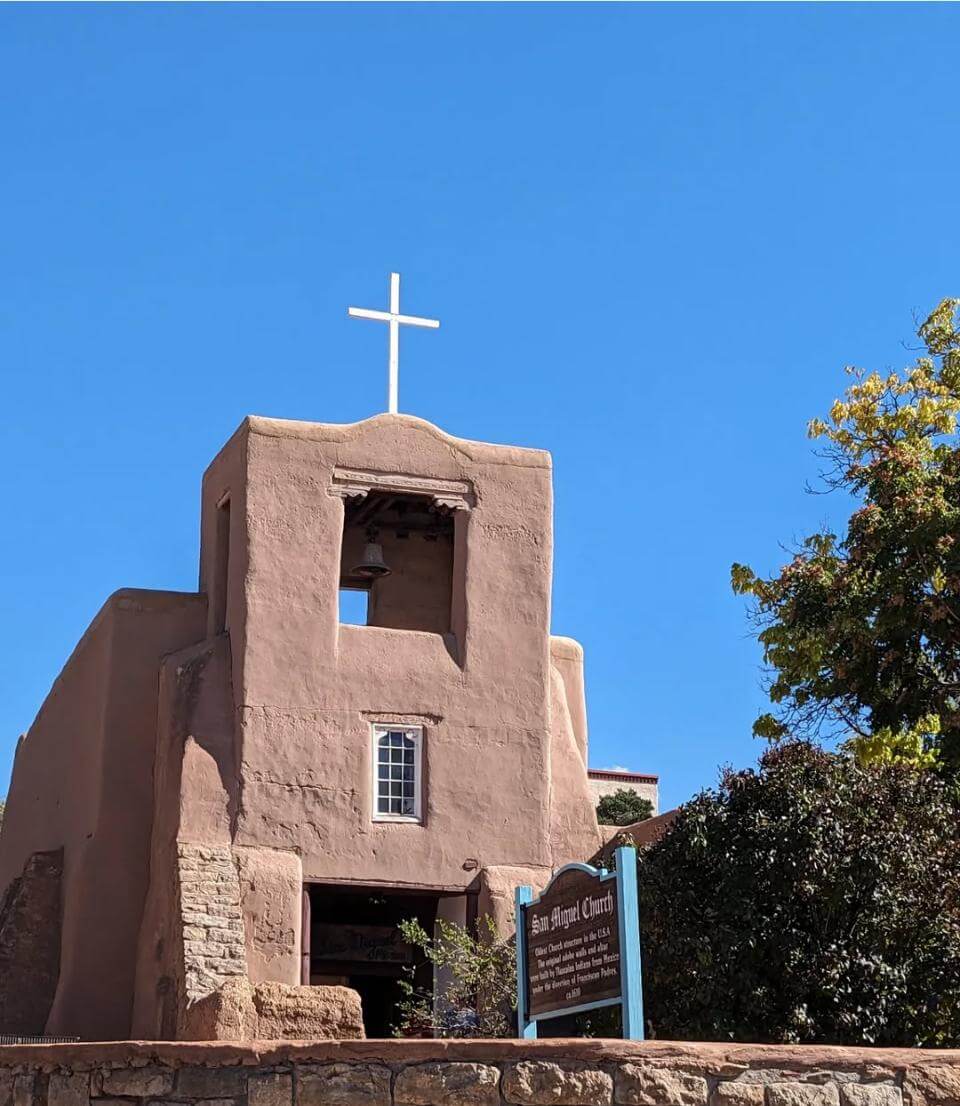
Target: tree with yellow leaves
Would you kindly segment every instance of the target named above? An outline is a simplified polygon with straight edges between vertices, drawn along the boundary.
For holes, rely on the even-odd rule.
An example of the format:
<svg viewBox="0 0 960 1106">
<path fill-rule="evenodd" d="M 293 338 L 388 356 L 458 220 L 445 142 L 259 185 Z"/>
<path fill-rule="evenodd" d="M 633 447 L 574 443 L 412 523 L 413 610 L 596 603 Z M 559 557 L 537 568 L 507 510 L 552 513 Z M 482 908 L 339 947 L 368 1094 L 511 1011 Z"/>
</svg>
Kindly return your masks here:
<svg viewBox="0 0 960 1106">
<path fill-rule="evenodd" d="M 859 501 L 842 537 L 826 531 L 809 536 L 778 574 L 764 579 L 740 563 L 731 568 L 734 591 L 752 596 L 759 640 L 771 674 L 769 693 L 774 709 L 756 719 L 754 733 L 774 741 L 792 737 L 840 737 L 862 762 L 906 762 L 960 774 L 960 437 L 956 431 L 960 405 L 960 300 L 947 299 L 917 328 L 923 351 L 910 368 L 885 375 L 849 368 L 852 383 L 825 420 L 815 419 L 809 424 L 809 436 L 825 444 L 827 486 L 845 490 Z"/>
</svg>

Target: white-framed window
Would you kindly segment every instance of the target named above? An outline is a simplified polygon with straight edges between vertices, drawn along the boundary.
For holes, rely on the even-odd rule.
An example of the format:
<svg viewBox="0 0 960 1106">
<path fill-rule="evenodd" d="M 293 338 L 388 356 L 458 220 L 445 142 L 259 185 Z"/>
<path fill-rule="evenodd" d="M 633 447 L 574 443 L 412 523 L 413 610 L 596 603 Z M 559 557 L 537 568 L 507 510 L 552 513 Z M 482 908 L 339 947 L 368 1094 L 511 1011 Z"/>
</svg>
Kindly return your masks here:
<svg viewBox="0 0 960 1106">
<path fill-rule="evenodd" d="M 421 822 L 422 818 L 422 793 L 423 789 L 422 758 L 423 728 L 419 726 L 374 723 L 372 727 L 373 777 L 373 820 L 381 821 Z"/>
</svg>

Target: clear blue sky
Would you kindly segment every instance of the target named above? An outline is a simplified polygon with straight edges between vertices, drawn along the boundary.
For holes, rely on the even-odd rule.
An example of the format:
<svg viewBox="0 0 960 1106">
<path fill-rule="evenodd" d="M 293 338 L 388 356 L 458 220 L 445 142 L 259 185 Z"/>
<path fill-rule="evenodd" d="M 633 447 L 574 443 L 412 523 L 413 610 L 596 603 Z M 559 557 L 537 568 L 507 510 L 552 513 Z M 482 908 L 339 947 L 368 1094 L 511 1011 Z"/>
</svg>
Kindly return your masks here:
<svg viewBox="0 0 960 1106">
<path fill-rule="evenodd" d="M 391 267 L 404 274 L 404 309 L 441 318 L 442 330 L 404 335 L 400 406 L 460 436 L 549 448 L 556 477 L 555 630 L 585 645 L 593 764 L 661 773 L 663 803 L 674 804 L 714 781 L 719 763 L 750 764 L 760 750 L 749 729 L 762 700 L 758 651 L 727 577 L 733 559 L 771 570 L 784 559 L 779 545 L 841 515 L 844 503 L 803 493 L 816 468 L 804 427 L 844 386 L 843 363 L 901 364 L 915 313 L 960 290 L 957 205 L 960 188 L 956 64 L 960 11 L 955 5 L 532 6 L 8 5 L 0 9 L 0 367 L 4 389 L 0 473 L 5 531 L 0 550 L 0 794 L 15 744 L 88 621 L 116 587 L 195 588 L 199 481 L 205 465 L 246 413 L 345 423 L 384 409 L 385 339 L 380 326 L 347 320 L 346 305 L 383 306 Z"/>
</svg>

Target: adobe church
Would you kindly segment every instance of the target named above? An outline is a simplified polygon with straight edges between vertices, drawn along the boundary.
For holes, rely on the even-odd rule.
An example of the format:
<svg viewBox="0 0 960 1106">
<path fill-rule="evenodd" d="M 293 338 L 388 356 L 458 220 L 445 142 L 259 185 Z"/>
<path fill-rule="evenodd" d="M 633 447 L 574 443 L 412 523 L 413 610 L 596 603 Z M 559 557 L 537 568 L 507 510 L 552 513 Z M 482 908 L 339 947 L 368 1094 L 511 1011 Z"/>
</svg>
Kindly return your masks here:
<svg viewBox="0 0 960 1106">
<path fill-rule="evenodd" d="M 388 413 L 348 426 L 249 417 L 215 458 L 203 478 L 199 592 L 117 591 L 82 637 L 17 751 L 0 846 L 0 1031 L 105 1039 L 182 1037 L 189 1008 L 237 976 L 287 985 L 347 984 L 360 994 L 368 1036 L 387 1035 L 399 976 L 412 952 L 397 941 L 395 926 L 402 918 L 471 920 L 485 913 L 510 932 L 515 884 L 543 885 L 553 868 L 590 857 L 601 843 L 588 776 L 582 654 L 576 642 L 550 635 L 552 520 L 551 458 L 543 451 L 458 440 L 419 418 Z M 366 602 L 366 625 L 340 622 L 340 600 Z"/>
</svg>

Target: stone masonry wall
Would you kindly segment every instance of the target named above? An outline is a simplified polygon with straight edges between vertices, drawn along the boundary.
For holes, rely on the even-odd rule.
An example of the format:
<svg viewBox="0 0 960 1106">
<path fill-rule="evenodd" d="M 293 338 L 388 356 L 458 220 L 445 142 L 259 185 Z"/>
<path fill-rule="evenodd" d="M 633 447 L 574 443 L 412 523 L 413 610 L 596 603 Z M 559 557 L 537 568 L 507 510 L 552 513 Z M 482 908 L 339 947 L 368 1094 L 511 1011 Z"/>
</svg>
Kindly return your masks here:
<svg viewBox="0 0 960 1106">
<path fill-rule="evenodd" d="M 22 872 L 0 897 L 0 1033 L 40 1034 L 44 1032 L 56 992 L 59 975 L 62 907 L 63 850 L 39 852 L 29 856 Z"/>
<path fill-rule="evenodd" d="M 960 1100 L 960 1052 L 837 1048 L 681 1044 L 559 1039 L 538 1041 L 397 1041 L 227 1044 L 223 1043 L 121 1043 L 0 1047 L 0 1106 L 397 1106 L 811 1106 L 956 1106 Z"/>
<path fill-rule="evenodd" d="M 240 885 L 230 846 L 194 845 L 180 843 L 178 847 L 178 868 L 183 944 L 185 1001 L 189 1004 L 219 989 L 229 978 L 247 975 L 244 930 L 240 901 Z"/>
</svg>

